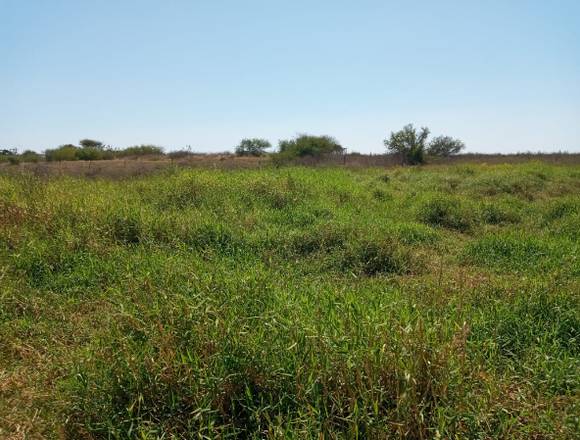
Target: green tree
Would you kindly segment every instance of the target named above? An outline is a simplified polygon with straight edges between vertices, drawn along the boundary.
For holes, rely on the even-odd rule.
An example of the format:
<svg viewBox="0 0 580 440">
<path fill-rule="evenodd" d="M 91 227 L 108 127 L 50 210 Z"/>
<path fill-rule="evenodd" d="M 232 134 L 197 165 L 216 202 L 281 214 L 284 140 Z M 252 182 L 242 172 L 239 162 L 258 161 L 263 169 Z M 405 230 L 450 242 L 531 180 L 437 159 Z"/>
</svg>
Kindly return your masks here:
<svg viewBox="0 0 580 440">
<path fill-rule="evenodd" d="M 241 156 L 261 156 L 265 154 L 265 150 L 271 148 L 270 142 L 264 139 L 256 138 L 247 138 L 241 140 L 240 145 L 236 146 L 235 151 L 236 155 Z"/>
<path fill-rule="evenodd" d="M 438 136 L 429 143 L 429 147 L 427 151 L 429 155 L 437 156 L 446 157 L 457 154 L 465 148 L 465 144 L 461 140 L 453 138 L 449 136 Z"/>
<path fill-rule="evenodd" d="M 21 153 L 19 157 L 22 162 L 35 162 L 33 163 L 39 162 L 41 158 L 40 154 L 37 153 L 31 150 L 25 150 L 25 151 Z"/>
<path fill-rule="evenodd" d="M 45 159 L 48 161 L 73 161 L 78 159 L 77 155 L 79 148 L 74 145 L 70 144 L 62 145 L 55 149 L 47 149 L 45 152 Z"/>
<path fill-rule="evenodd" d="M 84 148 L 89 148 L 102 149 L 104 148 L 104 144 L 102 142 L 90 139 L 83 139 L 79 141 L 80 146 Z"/>
<path fill-rule="evenodd" d="M 145 156 L 154 156 L 163 155 L 164 151 L 162 147 L 154 145 L 146 144 L 144 145 L 139 145 L 128 147 L 124 149 L 116 151 L 115 153 L 117 157 Z"/>
<path fill-rule="evenodd" d="M 384 140 L 384 144 L 391 153 L 400 154 L 404 163 L 412 165 L 424 163 L 424 155 L 426 148 L 426 142 L 430 132 L 428 128 L 424 127 L 418 131 L 412 124 L 407 124 L 402 130 L 395 132 L 391 132 L 390 138 Z"/>
<path fill-rule="evenodd" d="M 315 136 L 303 134 L 291 140 L 281 140 L 279 143 L 279 153 L 290 158 L 293 157 L 298 157 L 311 156 L 318 157 L 327 154 L 342 153 L 345 149 L 339 144 L 337 140 L 330 136 Z"/>
</svg>

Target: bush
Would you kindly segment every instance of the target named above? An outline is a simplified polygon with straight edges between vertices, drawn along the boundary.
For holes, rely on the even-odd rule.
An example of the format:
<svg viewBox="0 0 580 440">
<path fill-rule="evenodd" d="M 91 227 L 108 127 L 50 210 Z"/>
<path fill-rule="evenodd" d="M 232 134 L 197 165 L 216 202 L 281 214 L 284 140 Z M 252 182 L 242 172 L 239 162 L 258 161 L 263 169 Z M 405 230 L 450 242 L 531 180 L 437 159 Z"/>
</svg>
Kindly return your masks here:
<svg viewBox="0 0 580 440">
<path fill-rule="evenodd" d="M 396 153 L 401 155 L 403 162 L 410 165 L 420 164 L 424 162 L 424 155 L 426 140 L 430 133 L 428 128 L 424 127 L 418 132 L 412 124 L 408 124 L 401 130 L 397 132 L 391 132 L 390 138 L 384 140 L 384 144 L 391 153 Z"/>
<path fill-rule="evenodd" d="M 465 144 L 461 140 L 452 138 L 448 136 L 440 136 L 435 138 L 430 142 L 428 150 L 428 154 L 435 156 L 447 157 L 453 155 L 457 154 L 465 148 Z"/>
<path fill-rule="evenodd" d="M 192 151 L 188 150 L 176 150 L 178 151 L 174 151 L 167 153 L 168 157 L 173 160 L 185 158 L 195 155 Z"/>
<path fill-rule="evenodd" d="M 107 157 L 106 151 L 102 149 L 94 147 L 84 147 L 82 148 L 78 148 L 76 152 L 76 156 L 78 160 L 102 160 L 108 158 L 112 158 L 112 153 Z"/>
<path fill-rule="evenodd" d="M 103 147 L 89 146 L 78 147 L 71 144 L 67 144 L 61 146 L 56 149 L 49 149 L 45 151 L 45 157 L 47 161 L 63 161 L 86 160 L 90 161 L 93 160 L 100 160 L 113 159 L 115 156 L 115 152 L 111 149 L 104 149 Z M 88 140 L 82 140 L 86 145 Z M 94 143 L 98 141 L 90 141 Z"/>
<path fill-rule="evenodd" d="M 164 155 L 163 148 L 158 146 L 152 145 L 141 145 L 137 146 L 134 146 L 123 149 L 116 152 L 116 155 L 119 157 L 138 156 L 157 155 Z"/>
<path fill-rule="evenodd" d="M 236 145 L 235 151 L 236 155 L 241 156 L 261 156 L 265 154 L 265 150 L 271 148 L 270 142 L 264 139 L 253 138 L 251 139 L 243 139 L 237 147 Z"/>
<path fill-rule="evenodd" d="M 45 157 L 47 161 L 72 161 L 77 160 L 77 151 L 79 148 L 74 145 L 70 144 L 65 144 L 67 145 L 62 145 L 55 149 L 47 149 L 45 152 Z"/>
<path fill-rule="evenodd" d="M 345 150 L 337 141 L 337 140 L 329 136 L 315 136 L 303 134 L 291 140 L 281 140 L 279 143 L 279 157 L 281 158 L 290 159 L 309 156 L 314 157 L 320 157 L 324 155 L 331 154 L 341 153 Z"/>
<path fill-rule="evenodd" d="M 22 153 L 21 153 L 19 157 L 22 162 L 30 162 L 35 163 L 40 161 L 41 159 L 41 155 L 33 151 L 29 150 L 26 150 Z"/>
</svg>

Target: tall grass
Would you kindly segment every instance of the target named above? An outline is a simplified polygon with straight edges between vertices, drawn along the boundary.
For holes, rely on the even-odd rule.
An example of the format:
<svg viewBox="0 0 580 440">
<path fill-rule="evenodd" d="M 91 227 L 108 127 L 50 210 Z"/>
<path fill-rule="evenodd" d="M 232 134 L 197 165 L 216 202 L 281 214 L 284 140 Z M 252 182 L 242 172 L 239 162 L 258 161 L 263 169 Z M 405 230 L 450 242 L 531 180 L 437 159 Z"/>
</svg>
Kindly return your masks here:
<svg viewBox="0 0 580 440">
<path fill-rule="evenodd" d="M 0 176 L 0 435 L 76 439 L 303 438 L 555 438 L 574 438 L 579 429 L 580 323 L 578 241 L 578 192 L 580 185 L 578 168 L 529 164 L 525 165 L 430 167 L 418 169 L 364 170 L 290 168 L 255 170 L 169 170 L 150 176 L 115 181 L 58 177 L 44 180 L 26 175 Z"/>
</svg>

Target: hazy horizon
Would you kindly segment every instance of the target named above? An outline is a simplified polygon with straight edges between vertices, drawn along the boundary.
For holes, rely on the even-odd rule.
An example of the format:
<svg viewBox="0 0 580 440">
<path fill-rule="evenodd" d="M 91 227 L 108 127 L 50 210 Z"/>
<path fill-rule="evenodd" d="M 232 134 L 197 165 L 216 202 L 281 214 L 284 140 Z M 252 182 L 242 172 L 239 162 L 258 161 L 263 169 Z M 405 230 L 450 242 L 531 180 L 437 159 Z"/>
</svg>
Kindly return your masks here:
<svg viewBox="0 0 580 440">
<path fill-rule="evenodd" d="M 467 153 L 494 153 L 580 151 L 580 3 L 569 0 L 550 5 L 540 1 L 495 1 L 473 4 L 457 1 L 400 3 L 375 1 L 347 2 L 210 2 L 103 1 L 96 4 L 67 0 L 27 2 L 0 0 L 0 148 L 43 150 L 89 137 L 117 147 L 156 143 L 169 151 L 190 147 L 197 152 L 219 152 L 232 149 L 243 137 L 266 137 L 273 144 L 301 133 L 332 135 L 352 152 L 384 153 L 383 139 L 408 123 L 429 127 L 433 136 L 444 134 L 463 139 Z"/>
</svg>

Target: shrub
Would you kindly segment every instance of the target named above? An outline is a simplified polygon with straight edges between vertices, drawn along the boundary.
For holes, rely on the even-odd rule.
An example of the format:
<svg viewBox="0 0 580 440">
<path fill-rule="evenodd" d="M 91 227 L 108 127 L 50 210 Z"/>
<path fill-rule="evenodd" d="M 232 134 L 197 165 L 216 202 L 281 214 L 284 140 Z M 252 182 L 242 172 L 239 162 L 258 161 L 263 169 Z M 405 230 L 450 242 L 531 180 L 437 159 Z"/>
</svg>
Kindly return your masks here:
<svg viewBox="0 0 580 440">
<path fill-rule="evenodd" d="M 429 129 L 424 127 L 418 132 L 412 124 L 408 124 L 401 130 L 397 132 L 391 132 L 390 138 L 384 140 L 384 144 L 390 152 L 400 154 L 404 163 L 411 165 L 420 164 L 424 162 L 424 154 L 426 141 L 429 134 Z"/>
<path fill-rule="evenodd" d="M 22 153 L 21 153 L 19 157 L 22 162 L 30 162 L 35 163 L 40 161 L 41 157 L 41 155 L 33 151 L 29 150 L 26 150 Z"/>
<path fill-rule="evenodd" d="M 0 149 L 0 157 L 5 157 L 17 154 L 17 150 L 15 149 Z"/>
<path fill-rule="evenodd" d="M 134 146 L 119 150 L 115 153 L 119 157 L 138 156 L 157 155 L 163 155 L 163 148 L 158 146 L 152 145 L 140 145 L 138 146 Z"/>
<path fill-rule="evenodd" d="M 74 145 L 70 144 L 62 145 L 55 149 L 47 149 L 45 152 L 45 157 L 47 161 L 72 161 L 77 160 L 77 151 L 79 148 Z"/>
<path fill-rule="evenodd" d="M 188 150 L 178 150 L 176 151 L 172 151 L 168 153 L 167 154 L 168 157 L 173 160 L 185 158 L 195 155 L 192 151 Z"/>
<path fill-rule="evenodd" d="M 337 140 L 329 136 L 315 136 L 303 134 L 291 140 L 281 140 L 279 143 L 279 158 L 290 159 L 301 157 L 320 157 L 324 155 L 331 154 L 341 153 L 345 150 L 338 142 Z"/>
<path fill-rule="evenodd" d="M 56 149 L 49 149 L 45 151 L 45 157 L 47 161 L 63 161 L 86 160 L 90 161 L 93 160 L 98 160 L 113 159 L 115 155 L 114 151 L 110 148 L 105 149 L 101 146 L 86 146 L 80 147 L 70 144 L 60 146 Z M 87 140 L 83 140 L 82 142 L 88 145 Z M 93 142 L 99 143 L 96 141 L 90 141 Z"/>
<path fill-rule="evenodd" d="M 236 145 L 235 151 L 236 155 L 241 156 L 261 156 L 265 154 L 265 150 L 271 148 L 270 142 L 264 139 L 253 138 L 251 139 L 243 139 L 237 147 Z"/>
<path fill-rule="evenodd" d="M 465 148 L 465 144 L 461 140 L 457 139 L 447 136 L 440 136 L 433 139 L 429 144 L 428 150 L 428 154 L 435 156 L 447 157 L 453 155 L 457 154 Z"/>
<path fill-rule="evenodd" d="M 14 165 L 18 165 L 20 164 L 20 160 L 18 156 L 16 155 L 12 155 L 14 156 L 9 156 L 8 159 L 9 164 Z"/>
<path fill-rule="evenodd" d="M 94 147 L 83 147 L 76 150 L 76 156 L 78 160 L 101 160 L 105 158 L 104 150 Z"/>
</svg>

